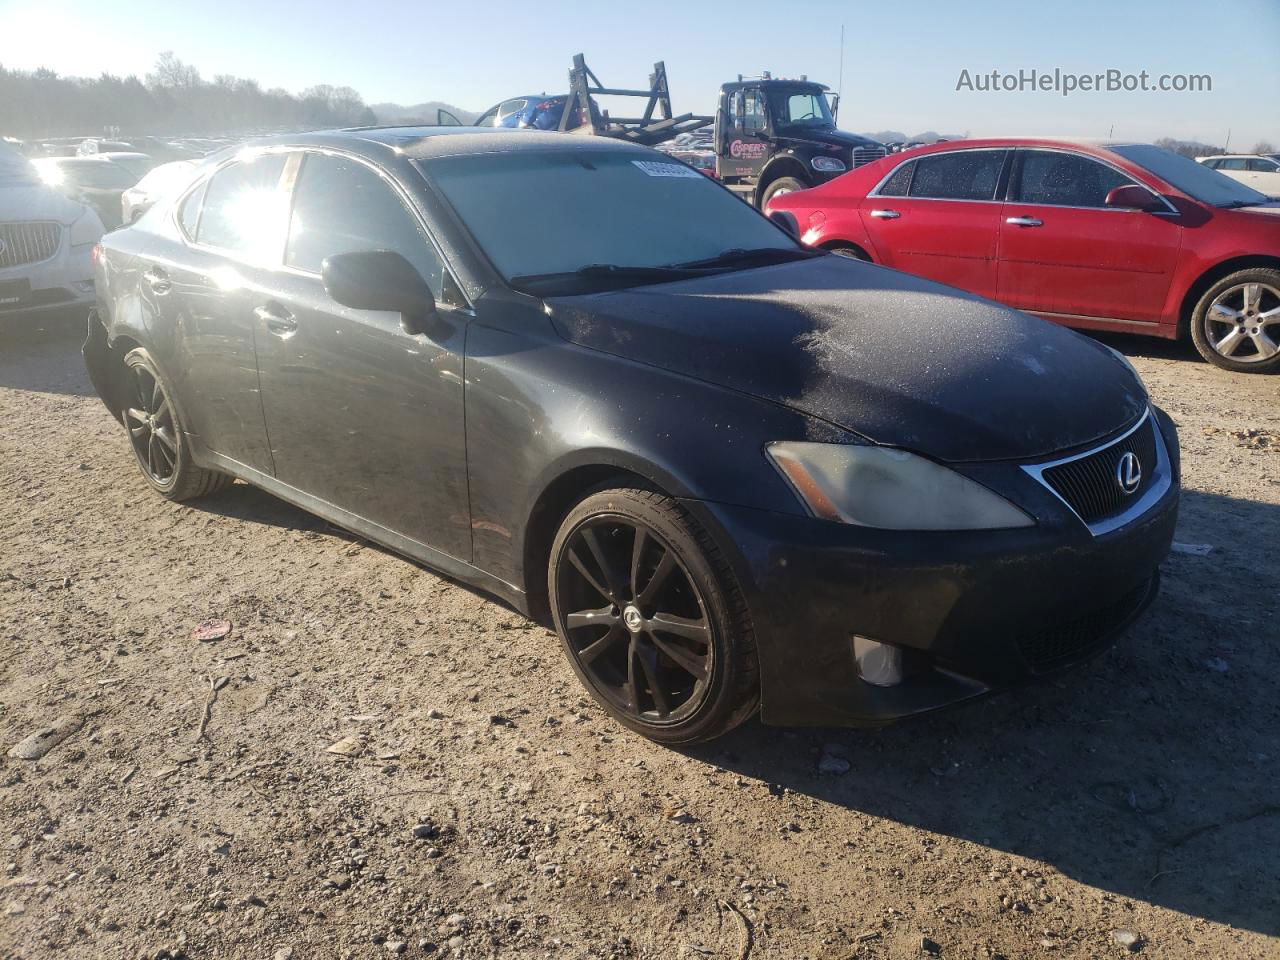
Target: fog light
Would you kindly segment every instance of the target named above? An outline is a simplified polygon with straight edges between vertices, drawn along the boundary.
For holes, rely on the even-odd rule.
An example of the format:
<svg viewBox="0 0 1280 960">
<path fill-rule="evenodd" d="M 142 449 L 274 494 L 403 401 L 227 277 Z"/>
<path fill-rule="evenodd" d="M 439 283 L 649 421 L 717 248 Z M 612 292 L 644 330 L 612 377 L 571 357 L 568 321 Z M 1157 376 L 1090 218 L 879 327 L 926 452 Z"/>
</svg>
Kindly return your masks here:
<svg viewBox="0 0 1280 960">
<path fill-rule="evenodd" d="M 903 652 L 901 649 L 860 636 L 854 635 L 853 640 L 854 653 L 860 678 L 873 685 L 886 687 L 896 685 L 902 682 L 905 676 Z"/>
</svg>

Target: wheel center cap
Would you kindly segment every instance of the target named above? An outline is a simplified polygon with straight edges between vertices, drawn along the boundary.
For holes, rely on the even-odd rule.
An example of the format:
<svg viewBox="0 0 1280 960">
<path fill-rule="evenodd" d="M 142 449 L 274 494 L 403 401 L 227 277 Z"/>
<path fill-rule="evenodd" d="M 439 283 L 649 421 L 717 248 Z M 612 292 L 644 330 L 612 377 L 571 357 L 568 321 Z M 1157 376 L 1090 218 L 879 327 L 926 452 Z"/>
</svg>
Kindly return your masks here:
<svg viewBox="0 0 1280 960">
<path fill-rule="evenodd" d="M 638 608 L 633 605 L 628 605 L 624 610 L 622 616 L 623 622 L 630 631 L 637 634 L 643 628 L 644 619 Z"/>
</svg>

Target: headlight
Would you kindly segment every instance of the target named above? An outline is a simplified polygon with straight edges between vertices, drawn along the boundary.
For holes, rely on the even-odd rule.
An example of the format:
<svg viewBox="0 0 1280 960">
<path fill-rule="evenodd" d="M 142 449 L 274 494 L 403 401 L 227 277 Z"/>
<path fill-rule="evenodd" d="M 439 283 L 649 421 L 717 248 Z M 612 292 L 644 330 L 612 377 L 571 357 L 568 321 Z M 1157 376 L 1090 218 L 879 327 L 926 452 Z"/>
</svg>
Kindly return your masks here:
<svg viewBox="0 0 1280 960">
<path fill-rule="evenodd" d="M 91 207 L 85 206 L 81 214 L 72 224 L 70 230 L 71 246 L 79 246 L 96 243 L 102 238 L 104 231 L 103 223 Z"/>
<path fill-rule="evenodd" d="M 820 172 L 841 172 L 847 169 L 843 161 L 834 157 L 822 156 L 818 156 L 811 159 L 810 163 L 813 169 Z"/>
<path fill-rule="evenodd" d="M 772 442 L 766 452 L 814 516 L 824 519 L 882 529 L 907 530 L 970 530 L 1027 527 L 1035 522 L 1020 509 L 985 487 L 952 470 L 909 452 L 881 447 L 803 442 Z"/>
</svg>

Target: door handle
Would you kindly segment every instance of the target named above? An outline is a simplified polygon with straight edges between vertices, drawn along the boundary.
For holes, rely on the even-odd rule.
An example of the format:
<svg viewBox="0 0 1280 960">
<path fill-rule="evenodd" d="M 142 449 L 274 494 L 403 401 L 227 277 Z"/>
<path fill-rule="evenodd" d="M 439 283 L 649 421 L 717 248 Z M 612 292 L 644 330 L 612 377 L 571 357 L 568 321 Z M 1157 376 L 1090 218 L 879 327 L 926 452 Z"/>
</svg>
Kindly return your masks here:
<svg viewBox="0 0 1280 960">
<path fill-rule="evenodd" d="M 273 304 L 257 306 L 253 312 L 255 317 L 266 326 L 269 332 L 283 338 L 290 336 L 297 330 L 298 325 L 295 318 L 280 306 Z"/>
<path fill-rule="evenodd" d="M 144 284 L 155 294 L 162 295 L 168 292 L 172 287 L 172 283 L 169 278 L 166 271 L 159 267 L 152 267 L 143 273 L 141 278 Z"/>
<path fill-rule="evenodd" d="M 895 210 L 885 209 L 875 209 L 870 211 L 870 216 L 879 219 L 895 219 L 900 218 L 901 214 Z"/>
<path fill-rule="evenodd" d="M 1006 224 L 1024 227 L 1038 227 L 1043 225 L 1043 221 L 1039 219 L 1028 217 L 1014 216 L 1006 219 Z"/>
</svg>

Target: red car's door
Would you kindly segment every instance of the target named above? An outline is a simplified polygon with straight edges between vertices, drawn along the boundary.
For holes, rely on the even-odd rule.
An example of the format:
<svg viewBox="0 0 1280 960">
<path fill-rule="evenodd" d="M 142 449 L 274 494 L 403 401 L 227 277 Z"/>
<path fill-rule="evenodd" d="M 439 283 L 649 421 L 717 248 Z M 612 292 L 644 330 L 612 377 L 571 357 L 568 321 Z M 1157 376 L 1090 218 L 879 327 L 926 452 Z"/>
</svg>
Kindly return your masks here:
<svg viewBox="0 0 1280 960">
<path fill-rule="evenodd" d="M 996 199 L 1008 151 L 999 149 L 968 149 L 931 154 L 909 160 L 899 166 L 863 203 L 859 213 L 874 247 L 874 257 L 880 263 L 985 296 L 996 296 L 996 261 L 1001 205 Z"/>
<path fill-rule="evenodd" d="M 1015 152 L 1009 198 L 1004 206 L 999 241 L 998 300 L 1019 308 L 1071 320 L 1104 319 L 1144 326 L 1160 322 L 1184 228 L 1171 208 L 1168 214 L 1105 207 L 1105 197 L 1112 188 L 1136 183 L 1127 174 L 1094 158 L 1059 149 L 1028 149 Z"/>
</svg>

